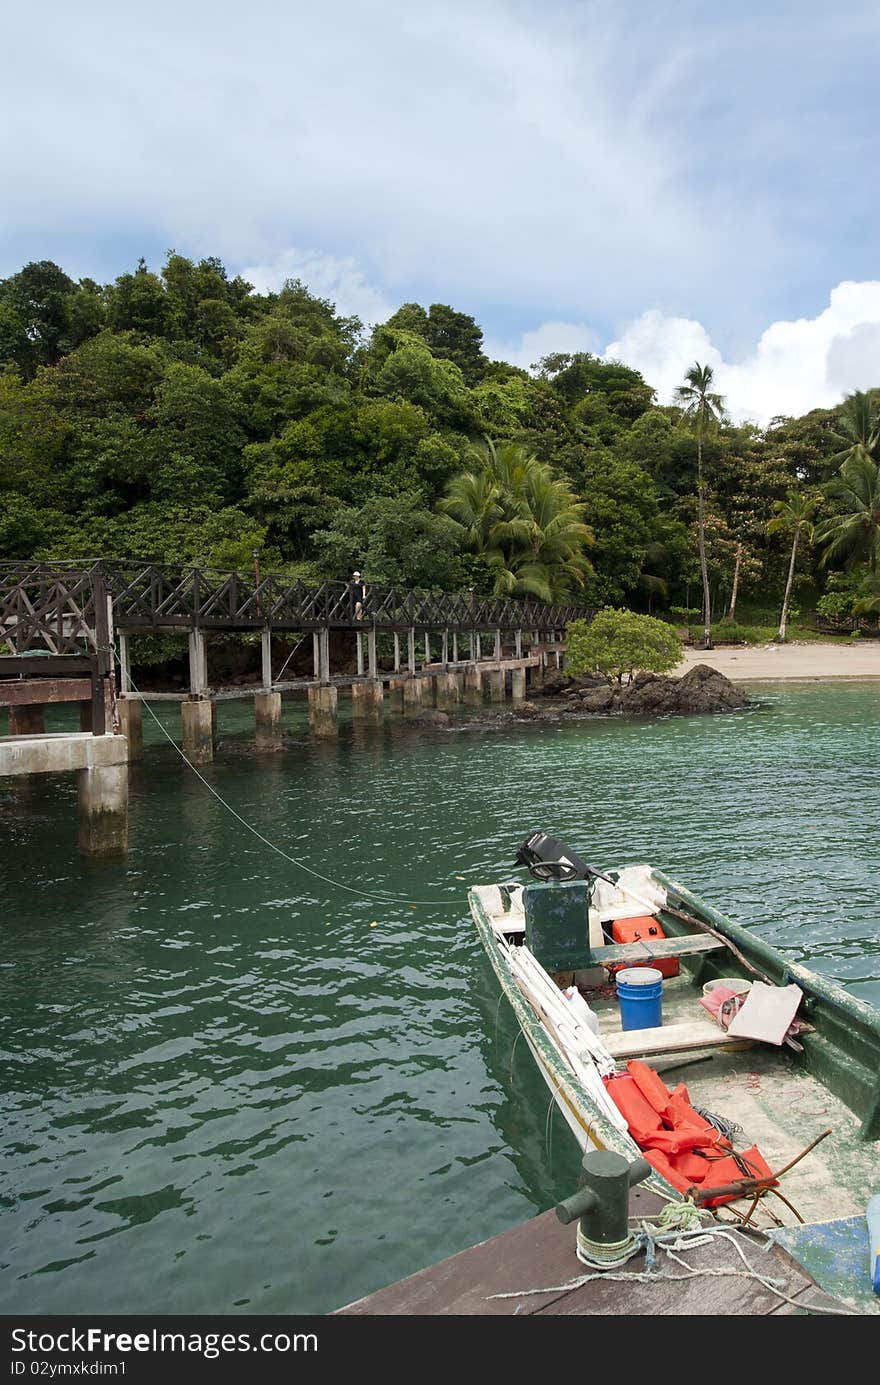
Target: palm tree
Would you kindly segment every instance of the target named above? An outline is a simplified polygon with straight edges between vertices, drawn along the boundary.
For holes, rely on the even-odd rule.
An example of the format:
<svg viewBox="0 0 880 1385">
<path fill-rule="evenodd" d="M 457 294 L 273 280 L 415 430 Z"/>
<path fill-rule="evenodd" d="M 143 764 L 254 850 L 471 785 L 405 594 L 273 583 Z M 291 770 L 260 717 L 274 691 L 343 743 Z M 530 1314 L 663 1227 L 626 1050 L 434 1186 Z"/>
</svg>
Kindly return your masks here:
<svg viewBox="0 0 880 1385">
<path fill-rule="evenodd" d="M 814 534 L 813 518 L 818 504 L 818 498 L 789 489 L 786 500 L 779 500 L 774 503 L 774 516 L 767 524 L 767 533 L 787 533 L 792 535 L 792 545 L 790 562 L 782 606 L 778 636 L 779 641 L 784 643 L 786 639 L 787 616 L 794 576 L 799 543 L 802 537 L 806 542 L 811 542 Z"/>
<path fill-rule="evenodd" d="M 685 374 L 685 384 L 678 387 L 675 393 L 676 402 L 681 405 L 685 416 L 692 419 L 696 427 L 698 451 L 698 543 L 703 592 L 704 647 L 711 648 L 711 604 L 705 542 L 705 500 L 703 476 L 703 443 L 707 428 L 725 419 L 725 406 L 723 396 L 710 391 L 714 376 L 712 367 L 695 362 Z"/>
<path fill-rule="evenodd" d="M 441 504 L 441 508 L 459 522 L 465 530 L 467 547 L 474 552 L 482 552 L 488 535 L 495 523 L 502 517 L 501 492 L 497 483 L 487 468 L 462 473 L 448 481 L 446 499 Z"/>
<path fill-rule="evenodd" d="M 582 585 L 585 575 L 593 569 L 584 551 L 594 536 L 583 520 L 583 507 L 564 479 L 518 444 L 507 442 L 497 446 L 488 438 L 484 445 L 470 449 L 475 468 L 452 479 L 440 507 L 463 526 L 467 548 L 482 555 L 493 572 L 496 595 L 532 595 L 549 602 L 563 598 L 573 584 Z"/>
<path fill-rule="evenodd" d="M 847 397 L 837 411 L 837 435 L 847 445 L 831 458 L 830 462 L 839 466 L 851 459 L 873 459 L 880 437 L 880 414 L 871 395 L 857 391 Z"/>
<path fill-rule="evenodd" d="M 838 512 L 819 526 L 816 535 L 818 541 L 824 546 L 823 565 L 835 558 L 841 559 L 848 565 L 861 561 L 869 562 L 872 577 L 876 575 L 878 554 L 880 550 L 880 469 L 868 451 L 859 444 L 852 448 L 841 465 L 837 476 L 825 487 L 826 495 L 837 507 Z"/>
<path fill-rule="evenodd" d="M 743 552 L 743 545 L 740 540 L 736 546 L 734 571 L 732 585 L 730 601 L 727 616 L 727 620 L 731 623 L 735 621 L 735 615 L 738 592 L 740 572 Z"/>
</svg>

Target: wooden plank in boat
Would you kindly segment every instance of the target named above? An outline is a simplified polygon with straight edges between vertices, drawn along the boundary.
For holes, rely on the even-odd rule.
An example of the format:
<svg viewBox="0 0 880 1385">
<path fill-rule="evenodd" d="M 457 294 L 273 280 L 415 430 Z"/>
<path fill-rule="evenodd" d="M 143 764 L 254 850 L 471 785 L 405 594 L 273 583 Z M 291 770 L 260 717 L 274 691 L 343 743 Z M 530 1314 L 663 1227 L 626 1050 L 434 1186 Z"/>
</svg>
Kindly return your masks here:
<svg viewBox="0 0 880 1385">
<path fill-rule="evenodd" d="M 695 934 L 633 942 L 626 944 L 610 944 L 594 952 L 595 959 L 604 965 L 635 960 L 644 961 L 653 958 L 677 957 L 708 953 L 723 949 L 725 944 L 708 934 Z"/>
<path fill-rule="evenodd" d="M 720 1046 L 740 1047 L 739 1043 L 728 1036 L 726 1032 L 710 1020 L 695 1019 L 686 1023 L 608 1033 L 603 1031 L 601 1036 L 609 1051 L 615 1059 L 633 1058 L 640 1055 L 679 1052 Z"/>
</svg>

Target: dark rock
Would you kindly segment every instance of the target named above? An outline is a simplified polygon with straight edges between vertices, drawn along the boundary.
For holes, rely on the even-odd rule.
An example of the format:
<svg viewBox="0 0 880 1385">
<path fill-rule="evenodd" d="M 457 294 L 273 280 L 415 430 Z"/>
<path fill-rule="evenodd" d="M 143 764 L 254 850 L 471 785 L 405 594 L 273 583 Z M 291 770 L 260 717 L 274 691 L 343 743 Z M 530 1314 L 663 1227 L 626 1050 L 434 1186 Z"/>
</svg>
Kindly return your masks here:
<svg viewBox="0 0 880 1385">
<path fill-rule="evenodd" d="M 640 674 L 622 692 L 620 703 L 621 711 L 628 715 L 684 715 L 694 713 L 740 710 L 750 705 L 747 696 L 721 673 L 705 664 L 696 665 L 679 679 L 650 674 Z"/>
<path fill-rule="evenodd" d="M 553 670 L 545 672 L 541 690 L 544 697 L 558 696 L 565 691 L 571 682 L 562 671 Z"/>
<path fill-rule="evenodd" d="M 514 706 L 514 715 L 525 718 L 540 717 L 543 713 L 543 709 L 535 703 L 531 701 L 522 701 Z"/>
<path fill-rule="evenodd" d="M 450 725 L 450 717 L 446 712 L 438 710 L 431 710 L 429 709 L 422 712 L 418 717 L 413 719 L 411 724 L 420 725 L 427 725 L 441 727 Z"/>
<path fill-rule="evenodd" d="M 679 695 L 683 711 L 702 711 L 741 710 L 750 704 L 744 692 L 718 671 L 705 664 L 694 665 L 679 681 Z"/>
<path fill-rule="evenodd" d="M 557 696 L 557 707 L 564 712 L 606 715 L 649 716 L 686 715 L 694 713 L 715 713 L 740 710 L 750 706 L 748 697 L 724 675 L 706 664 L 696 665 L 680 678 L 640 672 L 625 686 L 604 678 L 571 679 L 563 690 L 563 701 Z"/>
<path fill-rule="evenodd" d="M 610 710 L 615 700 L 615 688 L 607 683 L 606 685 L 586 690 L 580 696 L 578 703 L 578 709 L 588 712 L 596 713 Z"/>
<path fill-rule="evenodd" d="M 554 697 L 564 696 L 569 699 L 577 699 L 582 692 L 596 688 L 609 686 L 610 680 L 602 675 L 587 675 L 577 678 L 572 678 L 562 672 L 554 671 L 546 673 L 541 690 L 543 696 Z"/>
</svg>

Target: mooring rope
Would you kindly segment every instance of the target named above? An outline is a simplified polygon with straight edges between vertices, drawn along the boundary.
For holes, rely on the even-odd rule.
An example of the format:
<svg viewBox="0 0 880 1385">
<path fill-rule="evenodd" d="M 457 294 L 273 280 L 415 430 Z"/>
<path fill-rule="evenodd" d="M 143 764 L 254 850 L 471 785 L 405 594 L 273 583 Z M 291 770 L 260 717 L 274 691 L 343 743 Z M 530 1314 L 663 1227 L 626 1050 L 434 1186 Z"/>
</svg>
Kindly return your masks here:
<svg viewBox="0 0 880 1385">
<path fill-rule="evenodd" d="M 301 860 L 292 856 L 277 844 L 265 836 L 239 813 L 213 786 L 199 771 L 161 722 L 129 674 L 128 679 L 132 689 L 137 695 L 164 736 L 203 785 L 230 815 L 263 844 L 298 869 L 332 887 L 374 902 L 426 907 L 450 907 L 457 902 L 451 899 L 417 899 L 383 894 L 353 887 L 325 875 L 304 864 Z M 111 646 L 115 655 L 115 646 Z"/>
<path fill-rule="evenodd" d="M 512 1299 L 574 1291 L 591 1282 L 603 1280 L 651 1285 L 660 1282 L 686 1282 L 703 1276 L 753 1279 L 785 1302 L 810 1313 L 851 1316 L 857 1315 L 854 1310 L 841 1306 L 812 1304 L 791 1296 L 781 1287 L 785 1282 L 762 1274 L 750 1264 L 742 1248 L 735 1239 L 737 1232 L 716 1225 L 703 1227 L 692 1231 L 678 1229 L 657 1235 L 657 1227 L 642 1221 L 640 1234 L 635 1237 L 631 1255 L 644 1248 L 646 1255 L 646 1269 L 642 1271 L 623 1271 L 616 1268 L 595 1271 L 575 1278 L 562 1284 L 491 1294 L 487 1299 Z M 744 1266 L 744 1270 L 733 1267 L 691 1267 L 678 1253 L 706 1245 L 717 1236 L 731 1243 Z M 682 1274 L 653 1269 L 654 1251 L 663 1250 L 667 1257 L 686 1271 Z M 772 1244 L 769 1238 L 766 1250 Z"/>
</svg>

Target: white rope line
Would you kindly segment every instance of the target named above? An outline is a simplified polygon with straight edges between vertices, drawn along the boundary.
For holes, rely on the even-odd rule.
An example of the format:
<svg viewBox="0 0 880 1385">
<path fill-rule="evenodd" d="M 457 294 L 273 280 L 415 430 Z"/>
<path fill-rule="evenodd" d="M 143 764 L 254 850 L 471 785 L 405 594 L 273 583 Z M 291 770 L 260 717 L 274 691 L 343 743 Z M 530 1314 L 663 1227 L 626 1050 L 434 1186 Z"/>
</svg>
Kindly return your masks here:
<svg viewBox="0 0 880 1385">
<path fill-rule="evenodd" d="M 292 658 L 304 641 L 306 637 L 304 634 L 296 643 L 291 650 L 287 658 L 273 681 L 274 682 L 280 682 L 282 677 Z"/>
<path fill-rule="evenodd" d="M 449 899 L 416 899 L 382 894 L 352 887 L 326 876 L 293 857 L 264 835 L 233 808 L 199 771 L 163 725 L 137 687 L 129 674 L 128 680 L 132 689 L 138 696 L 161 732 L 202 784 L 212 795 L 242 826 L 262 843 L 295 867 L 307 874 L 335 888 L 365 899 L 383 903 L 439 907 L 451 907 L 456 901 Z"/>
<path fill-rule="evenodd" d="M 857 1315 L 853 1310 L 843 1307 L 814 1304 L 790 1296 L 779 1286 L 786 1281 L 772 1279 L 758 1272 L 748 1261 L 742 1248 L 734 1238 L 736 1234 L 714 1225 L 695 1232 L 674 1233 L 670 1236 L 653 1238 L 656 1247 L 664 1251 L 668 1257 L 685 1270 L 684 1274 L 669 1273 L 665 1271 L 629 1271 L 603 1270 L 580 1276 L 563 1284 L 487 1295 L 488 1299 L 510 1299 L 574 1291 L 598 1279 L 651 1285 L 658 1282 L 685 1282 L 702 1277 L 746 1278 L 756 1281 L 785 1302 L 811 1313 L 850 1316 Z M 675 1251 L 696 1249 L 710 1241 L 716 1235 L 733 1244 L 745 1268 L 715 1267 L 700 1268 L 689 1266 Z M 643 1248 L 646 1237 L 634 1247 L 633 1253 Z M 647 1222 L 641 1224 L 647 1231 Z"/>
</svg>

